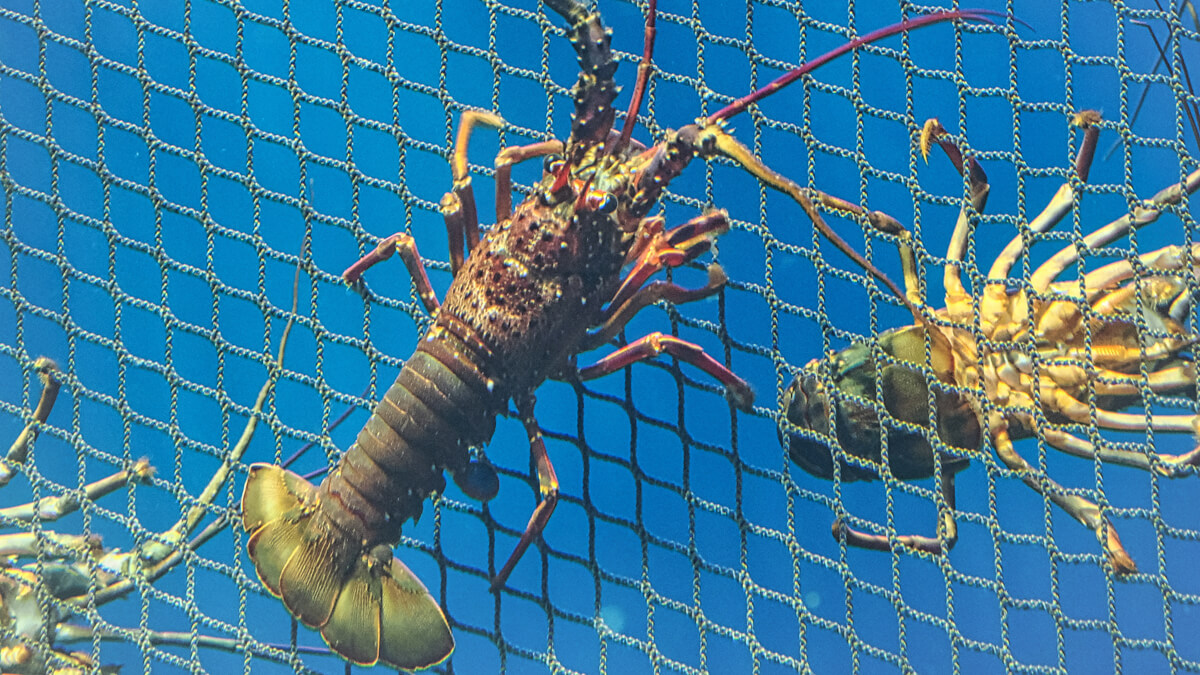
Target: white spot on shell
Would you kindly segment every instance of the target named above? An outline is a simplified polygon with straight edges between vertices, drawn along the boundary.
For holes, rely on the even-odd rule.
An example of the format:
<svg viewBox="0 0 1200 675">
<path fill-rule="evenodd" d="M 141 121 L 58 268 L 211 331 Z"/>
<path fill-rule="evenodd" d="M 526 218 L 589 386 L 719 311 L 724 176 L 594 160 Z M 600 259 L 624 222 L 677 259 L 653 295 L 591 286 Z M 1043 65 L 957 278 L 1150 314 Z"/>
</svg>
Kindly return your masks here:
<svg viewBox="0 0 1200 675">
<path fill-rule="evenodd" d="M 489 378 L 486 382 L 486 387 L 488 392 L 491 393 L 493 392 L 495 385 L 495 381 Z"/>
</svg>

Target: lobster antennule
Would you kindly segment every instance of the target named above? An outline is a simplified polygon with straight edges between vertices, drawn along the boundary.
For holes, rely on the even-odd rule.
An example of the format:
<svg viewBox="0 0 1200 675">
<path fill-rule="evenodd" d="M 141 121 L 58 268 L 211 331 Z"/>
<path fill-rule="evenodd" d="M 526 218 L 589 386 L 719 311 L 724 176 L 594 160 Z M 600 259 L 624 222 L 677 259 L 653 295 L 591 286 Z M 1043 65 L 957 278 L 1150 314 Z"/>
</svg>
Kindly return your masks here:
<svg viewBox="0 0 1200 675">
<path fill-rule="evenodd" d="M 383 545 L 369 549 L 351 538 L 320 511 L 318 489 L 296 474 L 271 464 L 253 464 L 242 497 L 243 524 L 251 534 L 247 549 L 260 579 L 271 593 L 281 598 L 291 614 L 307 625 L 319 629 L 330 648 L 350 661 L 366 666 L 380 662 L 402 669 L 425 668 L 442 662 L 453 651 L 454 641 L 442 610 L 418 578 Z"/>
<path fill-rule="evenodd" d="M 724 120 L 742 112 L 751 105 L 776 92 L 823 65 L 857 48 L 897 34 L 904 33 L 939 23 L 958 20 L 992 23 L 990 17 L 1006 16 L 1001 11 L 981 10 L 968 10 L 941 11 L 902 21 L 871 32 L 848 42 L 786 73 L 763 87 L 735 101 L 708 118 L 711 121 Z"/>
</svg>

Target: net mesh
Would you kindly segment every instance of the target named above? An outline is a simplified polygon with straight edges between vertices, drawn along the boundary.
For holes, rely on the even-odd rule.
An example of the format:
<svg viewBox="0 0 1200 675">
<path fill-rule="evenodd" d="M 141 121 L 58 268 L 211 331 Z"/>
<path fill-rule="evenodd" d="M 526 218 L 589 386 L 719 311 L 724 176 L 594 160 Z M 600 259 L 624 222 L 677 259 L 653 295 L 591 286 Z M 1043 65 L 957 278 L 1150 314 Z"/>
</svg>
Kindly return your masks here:
<svg viewBox="0 0 1200 675">
<path fill-rule="evenodd" d="M 469 152 L 480 214 L 493 212 L 492 159 L 500 148 L 566 135 L 577 68 L 558 19 L 535 1 L 321 2 L 194 0 L 147 2 L 0 0 L 0 181 L 4 188 L 0 300 L 0 436 L 18 439 L 42 395 L 34 359 L 56 359 L 62 392 L 24 461 L 7 460 L 0 539 L 12 561 L 0 589 L 0 663 L 14 671 L 31 650 L 63 669 L 70 658 L 150 672 L 329 672 L 349 668 L 262 588 L 245 553 L 246 534 L 234 523 L 248 462 L 278 462 L 310 443 L 296 470 L 326 468 L 350 442 L 430 321 L 398 263 L 371 270 L 364 299 L 341 283 L 339 273 L 387 234 L 413 232 L 440 295 L 450 280 L 445 230 L 438 212 L 458 114 L 471 107 L 502 113 L 504 129 L 476 134 Z M 667 223 L 680 223 L 712 205 L 728 209 L 734 224 L 713 252 L 732 280 L 712 301 L 647 308 L 627 326 L 630 340 L 658 329 L 698 343 L 757 387 L 754 412 L 733 412 L 719 387 L 688 366 L 659 358 L 585 384 L 546 383 L 536 409 L 563 491 L 553 521 L 498 594 L 487 586 L 524 527 L 538 495 L 521 424 L 502 418 L 486 453 L 501 474 L 500 496 L 483 506 L 450 487 L 405 534 L 396 552 L 428 586 L 449 615 L 458 650 L 439 672 L 1056 672 L 1200 670 L 1200 587 L 1190 574 L 1200 551 L 1195 482 L 1060 454 L 1035 437 L 1016 446 L 1036 467 L 1104 508 L 1142 572 L 1122 581 L 1107 574 L 1096 538 L 985 452 L 958 478 L 959 543 L 947 556 L 851 549 L 828 535 L 836 516 L 872 532 L 933 534 L 939 500 L 934 481 L 825 482 L 797 470 L 778 441 L 782 390 L 805 362 L 912 321 L 911 315 L 814 232 L 797 205 L 726 161 L 694 162 L 663 200 Z M 1029 23 L 937 27 L 860 50 L 735 119 L 736 135 L 769 165 L 800 182 L 892 215 L 912 229 L 927 296 L 940 307 L 943 255 L 964 197 L 964 181 L 940 155 L 924 163 L 915 144 L 924 119 L 936 116 L 988 170 L 992 195 L 967 247 L 963 278 L 978 291 L 993 259 L 1069 178 L 1080 133 L 1068 124 L 1077 109 L 1103 110 L 1101 150 L 1075 209 L 1056 230 L 1036 236 L 1012 276 L 1027 278 L 1040 262 L 1197 168 L 1188 105 L 1197 105 L 1183 68 L 1200 50 L 1191 4 L 1010 2 L 993 7 Z M 651 87 L 635 138 L 649 143 L 855 35 L 928 9 L 913 4 L 661 1 Z M 1087 249 L 1068 277 L 1196 236 L 1188 200 L 1145 230 L 1105 248 Z M 628 88 L 641 52 L 644 3 L 600 0 Z M 1189 433 L 1083 431 L 1091 440 L 1182 453 L 1195 444 Z M 892 243 L 831 215 L 832 226 L 893 278 L 901 278 Z M 156 473 L 95 496 L 88 487 L 146 457 Z M 1195 411 L 1194 398 L 1149 394 L 1144 413 Z M 252 419 L 258 428 L 213 495 L 204 494 Z M 196 508 L 200 526 L 180 540 L 171 529 Z M 56 498 L 79 507 L 54 521 L 44 500 Z M 683 286 L 702 283 L 702 266 L 672 272 Z M 281 365 L 274 366 L 287 320 L 296 320 Z M 539 179 L 541 166 L 517 167 L 522 186 Z M 159 579 L 149 565 L 174 552 Z M 37 501 L 38 515 L 14 510 Z"/>
</svg>

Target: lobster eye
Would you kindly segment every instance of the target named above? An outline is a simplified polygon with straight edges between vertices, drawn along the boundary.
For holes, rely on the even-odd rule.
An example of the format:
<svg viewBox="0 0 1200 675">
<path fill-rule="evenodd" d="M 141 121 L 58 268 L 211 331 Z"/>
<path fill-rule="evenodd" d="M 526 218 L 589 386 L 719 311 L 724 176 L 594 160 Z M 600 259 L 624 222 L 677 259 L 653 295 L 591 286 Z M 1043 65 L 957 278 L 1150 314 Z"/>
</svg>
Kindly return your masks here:
<svg viewBox="0 0 1200 675">
<path fill-rule="evenodd" d="M 545 174 L 557 174 L 561 169 L 563 165 L 563 158 L 557 155 L 548 155 L 544 160 L 543 166 Z"/>
<path fill-rule="evenodd" d="M 617 199 L 612 193 L 604 193 L 600 201 L 595 210 L 600 213 L 607 215 L 613 213 L 617 206 Z"/>
</svg>

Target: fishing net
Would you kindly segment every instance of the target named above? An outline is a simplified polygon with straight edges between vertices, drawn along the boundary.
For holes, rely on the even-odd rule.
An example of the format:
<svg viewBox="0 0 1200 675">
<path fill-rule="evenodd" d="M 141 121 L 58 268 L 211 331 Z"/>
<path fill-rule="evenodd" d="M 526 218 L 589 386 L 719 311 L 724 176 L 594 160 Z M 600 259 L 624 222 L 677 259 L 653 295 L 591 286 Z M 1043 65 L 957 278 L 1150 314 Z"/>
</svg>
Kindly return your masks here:
<svg viewBox="0 0 1200 675">
<path fill-rule="evenodd" d="M 473 107 L 503 114 L 504 129 L 476 133 L 469 155 L 481 215 L 493 213 L 493 158 L 501 147 L 566 136 L 576 64 L 557 17 L 533 0 L 149 2 L 0 0 L 0 279 L 0 436 L 16 440 L 28 423 L 41 430 L 0 495 L 5 556 L 0 661 L 40 655 L 55 669 L 82 662 L 149 672 L 338 672 L 347 667 L 263 589 L 246 555 L 246 533 L 235 522 L 248 462 L 280 462 L 310 443 L 294 470 L 326 468 L 350 442 L 430 322 L 401 265 L 391 261 L 368 272 L 363 295 L 340 282 L 342 270 L 393 231 L 415 235 L 440 295 L 449 283 L 448 246 L 437 202 L 450 185 L 449 154 L 459 113 Z M 727 161 L 695 162 L 671 187 L 661 212 L 675 225 L 713 206 L 728 209 L 735 225 L 714 250 L 731 283 L 711 301 L 646 308 L 624 331 L 628 341 L 658 329 L 697 343 L 756 386 L 757 406 L 750 415 L 733 411 L 719 386 L 691 367 L 663 357 L 584 384 L 546 383 L 535 408 L 563 491 L 554 519 L 499 593 L 487 590 L 538 500 L 525 433 L 517 419 L 501 419 L 486 454 L 500 472 L 500 496 L 484 506 L 449 486 L 395 549 L 446 609 L 458 647 L 441 672 L 1070 672 L 1200 670 L 1199 492 L 1194 477 L 1178 479 L 1060 454 L 1036 438 L 1018 442 L 1020 452 L 1071 491 L 1100 503 L 1142 571 L 1124 580 L 1107 573 L 1096 538 L 984 451 L 958 479 L 959 543 L 947 556 L 856 550 L 829 536 L 837 516 L 871 532 L 935 534 L 937 496 L 933 481 L 825 482 L 797 469 L 779 442 L 781 392 L 807 361 L 913 321 L 895 299 L 821 238 L 795 204 Z M 941 307 L 944 252 L 966 192 L 963 179 L 940 153 L 923 162 L 916 144 L 923 121 L 935 116 L 988 171 L 992 195 L 973 229 L 962 277 L 977 290 L 997 252 L 1071 179 L 1081 191 L 1077 206 L 1056 230 L 1036 236 L 1012 275 L 1020 280 L 1051 255 L 1197 169 L 1186 66 L 1200 51 L 1191 4 L 1041 2 L 996 3 L 996 25 L 940 26 L 859 50 L 733 120 L 734 133 L 769 165 L 799 182 L 891 215 L 912 230 L 928 298 Z M 648 144 L 857 34 L 930 10 L 910 3 L 661 0 L 652 79 L 636 138 Z M 1133 237 L 1085 254 L 1066 276 L 1197 237 L 1188 200 Z M 641 52 L 645 2 L 599 0 L 620 57 L 623 109 Z M 901 278 L 893 240 L 864 233 L 862 222 L 830 215 L 831 225 L 894 279 Z M 1069 121 L 1082 108 L 1102 111 L 1100 149 L 1086 185 L 1070 176 L 1081 133 Z M 61 393 L 45 424 L 34 424 L 40 355 L 56 360 Z M 1128 432 L 1111 440 L 1177 454 L 1194 446 L 1190 434 Z M 155 472 L 93 496 L 86 487 L 145 458 Z M 80 507 L 57 520 L 12 508 L 57 497 Z M 1194 412 L 1194 396 L 1153 396 L 1141 411 Z M 672 272 L 683 286 L 703 283 L 699 265 Z M 258 423 L 244 452 L 229 462 L 249 419 Z M 515 171 L 522 186 L 540 178 L 539 161 Z M 287 321 L 295 320 L 281 365 L 275 365 Z M 233 474 L 204 491 L 225 463 Z M 171 532 L 192 513 L 196 526 Z"/>
</svg>

